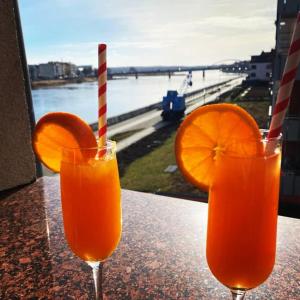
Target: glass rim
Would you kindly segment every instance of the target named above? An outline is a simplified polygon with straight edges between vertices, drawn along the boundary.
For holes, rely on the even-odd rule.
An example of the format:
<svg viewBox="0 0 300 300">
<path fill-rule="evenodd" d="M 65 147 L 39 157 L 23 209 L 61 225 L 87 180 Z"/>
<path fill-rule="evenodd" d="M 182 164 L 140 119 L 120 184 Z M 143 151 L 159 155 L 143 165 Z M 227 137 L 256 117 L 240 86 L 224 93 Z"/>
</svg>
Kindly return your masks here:
<svg viewBox="0 0 300 300">
<path fill-rule="evenodd" d="M 261 138 L 262 136 L 261 141 L 269 142 L 267 141 L 280 141 L 282 139 L 283 135 L 281 132 L 278 136 L 272 138 L 268 138 L 267 136 L 270 131 L 269 129 L 259 129 L 259 130 L 261 134 Z"/>
<path fill-rule="evenodd" d="M 63 146 L 61 147 L 62 151 L 83 151 L 100 150 L 116 150 L 116 141 L 110 140 L 106 140 L 106 143 L 103 147 L 102 145 L 100 146 L 98 142 L 100 141 L 97 138 L 96 143 L 97 141 L 97 146 L 95 147 L 65 147 Z"/>
<path fill-rule="evenodd" d="M 264 151 L 261 153 L 259 152 L 255 154 L 249 155 L 245 155 L 233 153 L 222 153 L 221 155 L 225 157 L 231 158 L 248 159 L 264 159 L 272 157 L 278 154 L 279 153 L 275 150 L 282 147 L 282 138 L 283 136 L 281 132 L 278 137 L 268 138 L 267 136 L 270 130 L 268 129 L 259 129 L 259 130 L 261 134 L 261 139 L 255 139 L 255 137 L 247 138 L 241 140 L 241 139 L 237 140 L 238 144 L 243 144 L 249 142 L 257 144 L 258 143 L 262 143 L 264 146 Z M 269 153 L 266 150 L 266 146 L 269 142 L 271 146 L 271 150 L 273 147 L 273 151 Z M 235 141 L 233 138 L 233 142 Z"/>
</svg>

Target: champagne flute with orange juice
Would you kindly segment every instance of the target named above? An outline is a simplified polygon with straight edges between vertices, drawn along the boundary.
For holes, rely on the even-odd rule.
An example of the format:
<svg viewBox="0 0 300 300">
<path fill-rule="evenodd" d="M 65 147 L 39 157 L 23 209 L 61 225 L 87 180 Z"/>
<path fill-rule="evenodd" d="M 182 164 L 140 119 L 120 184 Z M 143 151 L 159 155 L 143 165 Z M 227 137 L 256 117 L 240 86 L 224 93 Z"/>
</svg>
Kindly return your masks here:
<svg viewBox="0 0 300 300">
<path fill-rule="evenodd" d="M 41 118 L 36 126 L 33 138 L 33 147 L 38 157 L 47 167 L 56 172 L 60 172 L 62 209 L 65 235 L 70 248 L 79 257 L 88 263 L 92 268 L 96 294 L 96 299 L 102 299 L 101 276 L 101 263 L 110 256 L 116 248 L 120 240 L 122 223 L 121 210 L 120 187 L 116 154 L 116 143 L 108 140 L 104 146 L 99 146 L 91 129 L 84 121 L 71 114 L 58 112 L 48 114 Z"/>
<path fill-rule="evenodd" d="M 178 131 L 176 139 L 176 156 L 179 167 L 187 179 L 199 187 L 209 191 L 209 199 L 206 255 L 210 270 L 217 279 L 231 290 L 233 299 L 243 299 L 246 291 L 262 284 L 268 277 L 272 271 L 275 260 L 277 216 L 281 155 L 281 137 L 276 138 L 271 141 L 266 138 L 266 132 L 261 132 L 253 118 L 245 111 L 236 105 L 228 104 L 212 104 L 197 109 L 184 120 Z M 269 141 L 275 145 L 271 151 L 265 151 L 266 145 Z"/>
<path fill-rule="evenodd" d="M 88 263 L 93 269 L 94 280 L 95 280 L 96 299 L 100 299 L 102 294 L 101 287 L 101 274 L 99 271 L 99 263 L 102 262 L 110 256 L 116 248 L 120 240 L 121 234 L 121 211 L 120 186 L 116 156 L 116 143 L 108 140 L 106 146 L 95 148 L 63 148 L 60 173 L 61 185 L 61 196 L 64 226 L 66 238 L 70 247 L 74 253 Z"/>
<path fill-rule="evenodd" d="M 121 234 L 121 215 L 120 184 L 119 180 L 115 149 L 115 142 L 107 141 L 107 146 L 99 148 L 64 148 L 62 156 L 60 173 L 61 185 L 61 195 L 65 234 L 70 247 L 75 254 L 87 262 L 91 265 L 95 262 L 103 261 L 112 254 L 119 242 Z M 96 154 L 99 150 L 106 153 L 102 155 Z"/>
</svg>

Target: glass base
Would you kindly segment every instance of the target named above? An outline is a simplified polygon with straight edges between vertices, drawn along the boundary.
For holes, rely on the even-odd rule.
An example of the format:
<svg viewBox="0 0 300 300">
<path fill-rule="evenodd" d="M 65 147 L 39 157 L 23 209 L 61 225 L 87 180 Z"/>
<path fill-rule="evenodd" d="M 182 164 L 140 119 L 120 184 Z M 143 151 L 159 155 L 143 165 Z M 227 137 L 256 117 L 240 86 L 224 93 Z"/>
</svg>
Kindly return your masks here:
<svg viewBox="0 0 300 300">
<path fill-rule="evenodd" d="M 247 289 L 238 289 L 230 288 L 231 293 L 232 295 L 232 299 L 235 300 L 243 300 L 245 296 L 246 290 Z"/>
<path fill-rule="evenodd" d="M 95 299 L 97 300 L 101 300 L 103 299 L 102 284 L 102 263 L 98 262 L 85 261 L 91 267 L 93 272 L 93 276 L 95 291 Z"/>
</svg>

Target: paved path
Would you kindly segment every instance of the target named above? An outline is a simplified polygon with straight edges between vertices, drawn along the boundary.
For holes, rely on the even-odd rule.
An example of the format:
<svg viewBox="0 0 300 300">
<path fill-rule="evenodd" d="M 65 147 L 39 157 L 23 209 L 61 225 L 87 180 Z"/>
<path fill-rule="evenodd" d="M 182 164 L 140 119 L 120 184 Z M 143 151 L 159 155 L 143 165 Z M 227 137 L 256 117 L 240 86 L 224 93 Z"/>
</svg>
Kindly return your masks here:
<svg viewBox="0 0 300 300">
<path fill-rule="evenodd" d="M 141 139 L 149 135 L 158 129 L 168 126 L 169 122 L 162 121 L 160 114 L 161 114 L 161 110 L 154 110 L 126 121 L 119 123 L 109 127 L 108 133 L 108 137 L 112 137 L 115 134 L 132 130 L 141 130 L 118 142 L 117 147 L 117 151 L 120 151 L 137 142 Z M 207 103 L 215 101 L 221 94 L 226 92 L 241 84 L 243 78 L 239 78 L 220 88 L 216 88 L 215 91 L 210 90 L 209 96 L 206 92 L 187 99 L 187 105 L 186 114 L 203 105 Z"/>
</svg>

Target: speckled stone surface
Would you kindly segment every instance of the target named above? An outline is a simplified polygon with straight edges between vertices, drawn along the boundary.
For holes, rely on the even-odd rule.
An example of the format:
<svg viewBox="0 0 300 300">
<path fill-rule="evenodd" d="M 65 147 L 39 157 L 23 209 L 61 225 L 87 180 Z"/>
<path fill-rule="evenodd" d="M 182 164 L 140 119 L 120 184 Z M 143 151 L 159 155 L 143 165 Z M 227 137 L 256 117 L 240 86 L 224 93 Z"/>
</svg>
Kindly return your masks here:
<svg viewBox="0 0 300 300">
<path fill-rule="evenodd" d="M 218 282 L 209 271 L 205 257 L 205 248 L 207 213 L 207 204 L 129 191 L 123 191 L 123 235 L 119 246 L 111 258 L 104 263 L 103 272 L 103 285 L 105 299 L 230 299 L 229 291 Z M 0 299 L 93 299 L 94 293 L 91 270 L 87 264 L 75 257 L 69 249 L 64 239 L 60 202 L 59 177 L 45 177 L 0 201 Z M 300 299 L 300 220 L 279 217 L 277 259 L 273 273 L 262 286 L 247 292 L 246 299 Z"/>
</svg>

